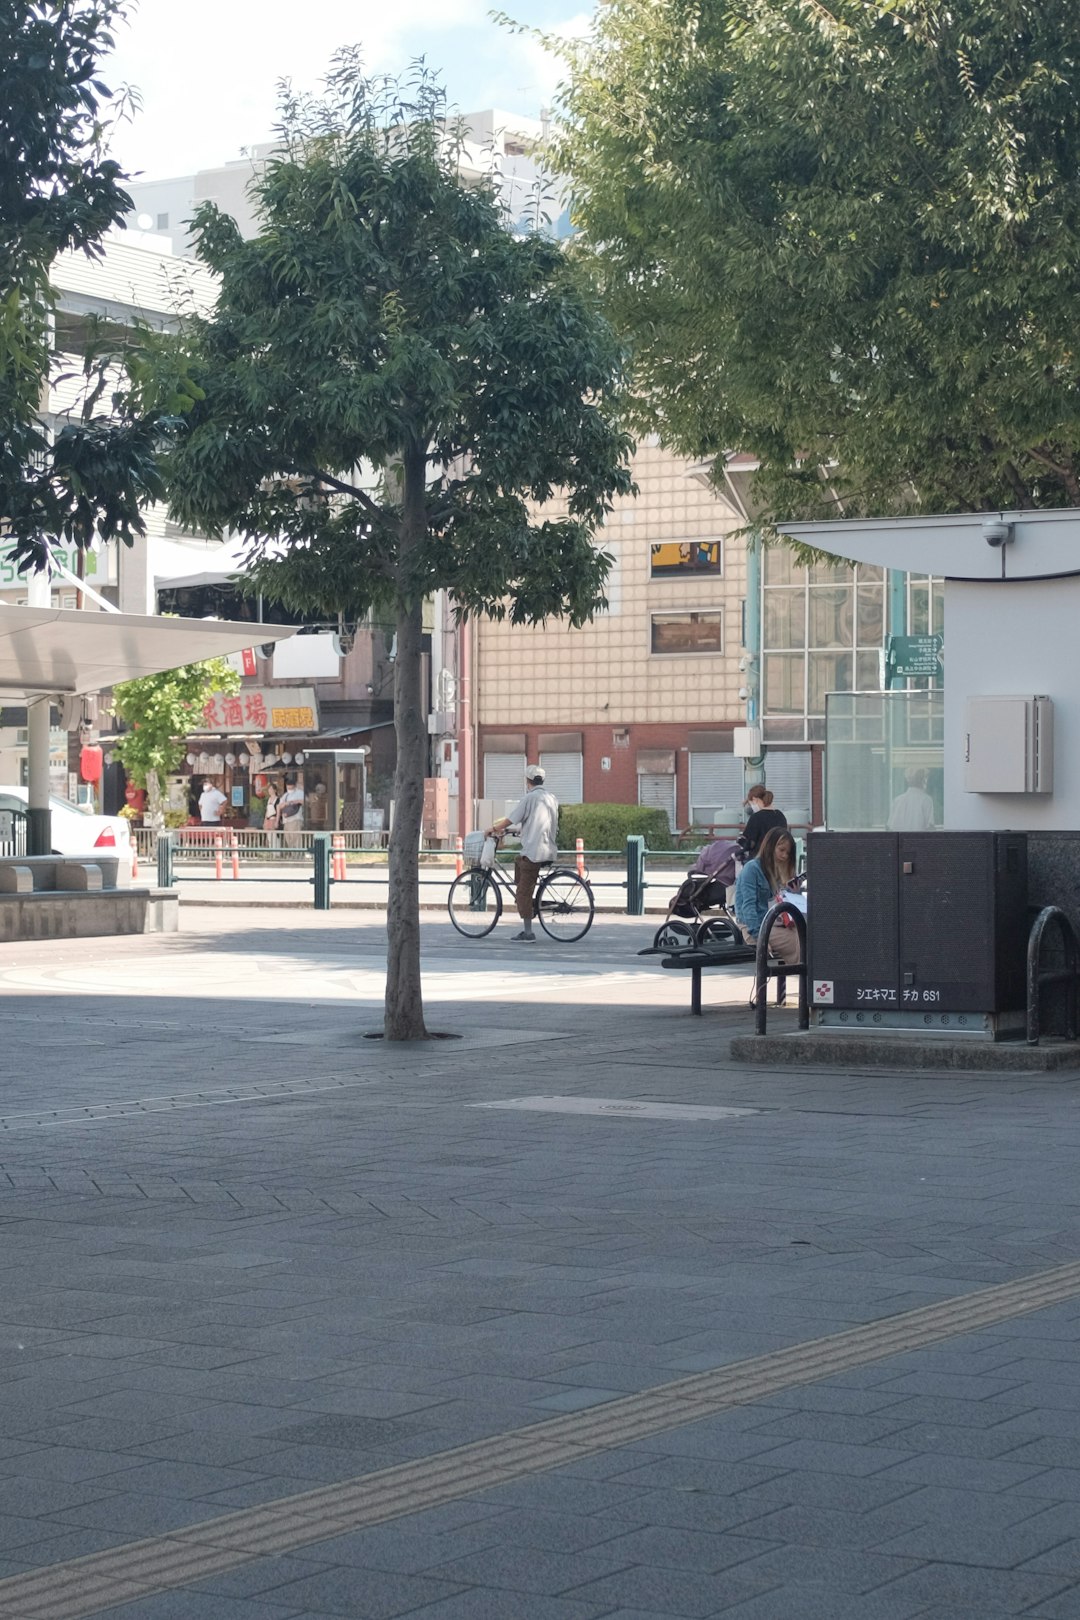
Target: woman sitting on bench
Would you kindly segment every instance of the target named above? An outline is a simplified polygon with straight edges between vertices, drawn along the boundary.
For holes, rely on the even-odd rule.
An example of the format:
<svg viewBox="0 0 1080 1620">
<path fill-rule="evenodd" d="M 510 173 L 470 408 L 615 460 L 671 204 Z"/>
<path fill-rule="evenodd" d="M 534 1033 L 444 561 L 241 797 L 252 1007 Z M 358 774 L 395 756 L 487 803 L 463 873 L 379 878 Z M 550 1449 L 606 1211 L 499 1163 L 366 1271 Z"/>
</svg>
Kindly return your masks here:
<svg viewBox="0 0 1080 1620">
<path fill-rule="evenodd" d="M 735 892 L 735 916 L 747 944 L 755 945 L 765 916 L 782 890 L 791 888 L 796 880 L 796 851 L 792 835 L 784 828 L 772 828 L 764 836 L 758 854 L 743 866 L 737 880 Z M 795 965 L 801 960 L 798 930 L 793 926 L 785 926 L 781 918 L 773 927 L 769 941 L 770 953 L 785 965 Z"/>
</svg>

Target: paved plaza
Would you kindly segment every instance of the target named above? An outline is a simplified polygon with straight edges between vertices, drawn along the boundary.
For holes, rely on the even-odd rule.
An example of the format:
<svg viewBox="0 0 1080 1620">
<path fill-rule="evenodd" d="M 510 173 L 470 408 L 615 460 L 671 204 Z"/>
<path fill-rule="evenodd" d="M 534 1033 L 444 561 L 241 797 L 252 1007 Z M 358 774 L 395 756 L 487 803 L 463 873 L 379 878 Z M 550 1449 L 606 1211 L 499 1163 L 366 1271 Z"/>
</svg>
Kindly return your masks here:
<svg viewBox="0 0 1080 1620">
<path fill-rule="evenodd" d="M 178 936 L 8 945 L 0 954 L 3 1090 L 0 1112 L 0 1616 L 22 1620 L 395 1620 L 909 1620 L 1080 1617 L 1080 1076 L 743 1069 L 729 1058 L 730 1039 L 751 1029 L 746 969 L 706 976 L 704 1018 L 690 1018 L 687 979 L 635 954 L 652 935 L 648 920 L 604 917 L 579 945 L 460 939 L 436 914 L 424 920 L 429 1027 L 457 1038 L 395 1048 L 364 1037 L 380 1029 L 382 922 L 376 913 L 189 908 Z"/>
</svg>

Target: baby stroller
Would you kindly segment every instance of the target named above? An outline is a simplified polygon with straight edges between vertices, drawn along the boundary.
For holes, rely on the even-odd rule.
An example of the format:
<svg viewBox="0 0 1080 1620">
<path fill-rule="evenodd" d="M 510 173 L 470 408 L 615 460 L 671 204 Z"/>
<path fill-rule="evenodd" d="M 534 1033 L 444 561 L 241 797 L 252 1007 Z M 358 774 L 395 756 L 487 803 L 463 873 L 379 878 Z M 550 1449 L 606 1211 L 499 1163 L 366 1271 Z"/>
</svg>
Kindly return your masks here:
<svg viewBox="0 0 1080 1620">
<path fill-rule="evenodd" d="M 728 890 L 735 884 L 739 846 L 734 840 L 718 839 L 706 846 L 699 854 L 694 866 L 670 903 L 667 918 L 654 935 L 653 948 L 677 951 L 712 944 L 743 944 L 743 937 L 727 907 Z"/>
</svg>

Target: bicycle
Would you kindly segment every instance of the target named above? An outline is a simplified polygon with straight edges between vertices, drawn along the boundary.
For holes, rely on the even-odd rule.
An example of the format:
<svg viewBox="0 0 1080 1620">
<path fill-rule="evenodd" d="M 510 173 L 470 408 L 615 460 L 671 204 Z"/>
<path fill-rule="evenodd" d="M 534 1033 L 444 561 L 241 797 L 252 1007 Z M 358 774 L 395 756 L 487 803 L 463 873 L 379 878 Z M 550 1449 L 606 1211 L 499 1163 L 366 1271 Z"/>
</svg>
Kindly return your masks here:
<svg viewBox="0 0 1080 1620">
<path fill-rule="evenodd" d="M 581 939 L 591 927 L 595 911 L 594 896 L 588 881 L 573 868 L 554 866 L 539 881 L 533 901 L 535 917 L 546 934 L 556 941 L 568 943 Z M 488 868 L 475 864 L 455 878 L 448 893 L 448 911 L 455 929 L 467 938 L 477 939 L 485 937 L 493 931 L 502 916 L 504 891 L 514 900 L 515 884 L 505 871 L 496 865 Z"/>
</svg>

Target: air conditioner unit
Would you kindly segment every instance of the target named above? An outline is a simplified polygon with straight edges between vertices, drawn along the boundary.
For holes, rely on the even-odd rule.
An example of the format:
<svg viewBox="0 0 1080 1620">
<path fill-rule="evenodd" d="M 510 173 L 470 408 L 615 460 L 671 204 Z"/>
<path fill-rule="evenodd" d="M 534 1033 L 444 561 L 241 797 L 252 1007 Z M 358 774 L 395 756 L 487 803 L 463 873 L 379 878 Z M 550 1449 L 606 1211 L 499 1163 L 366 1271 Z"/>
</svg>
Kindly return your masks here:
<svg viewBox="0 0 1080 1620">
<path fill-rule="evenodd" d="M 733 754 L 737 757 L 748 759 L 760 757 L 762 752 L 762 737 L 761 728 L 757 726 L 734 727 L 733 734 Z"/>
<path fill-rule="evenodd" d="M 968 697 L 965 707 L 964 756 L 964 791 L 976 793 L 1050 794 L 1053 790 L 1053 700 L 1046 695 L 994 696 Z"/>
</svg>

